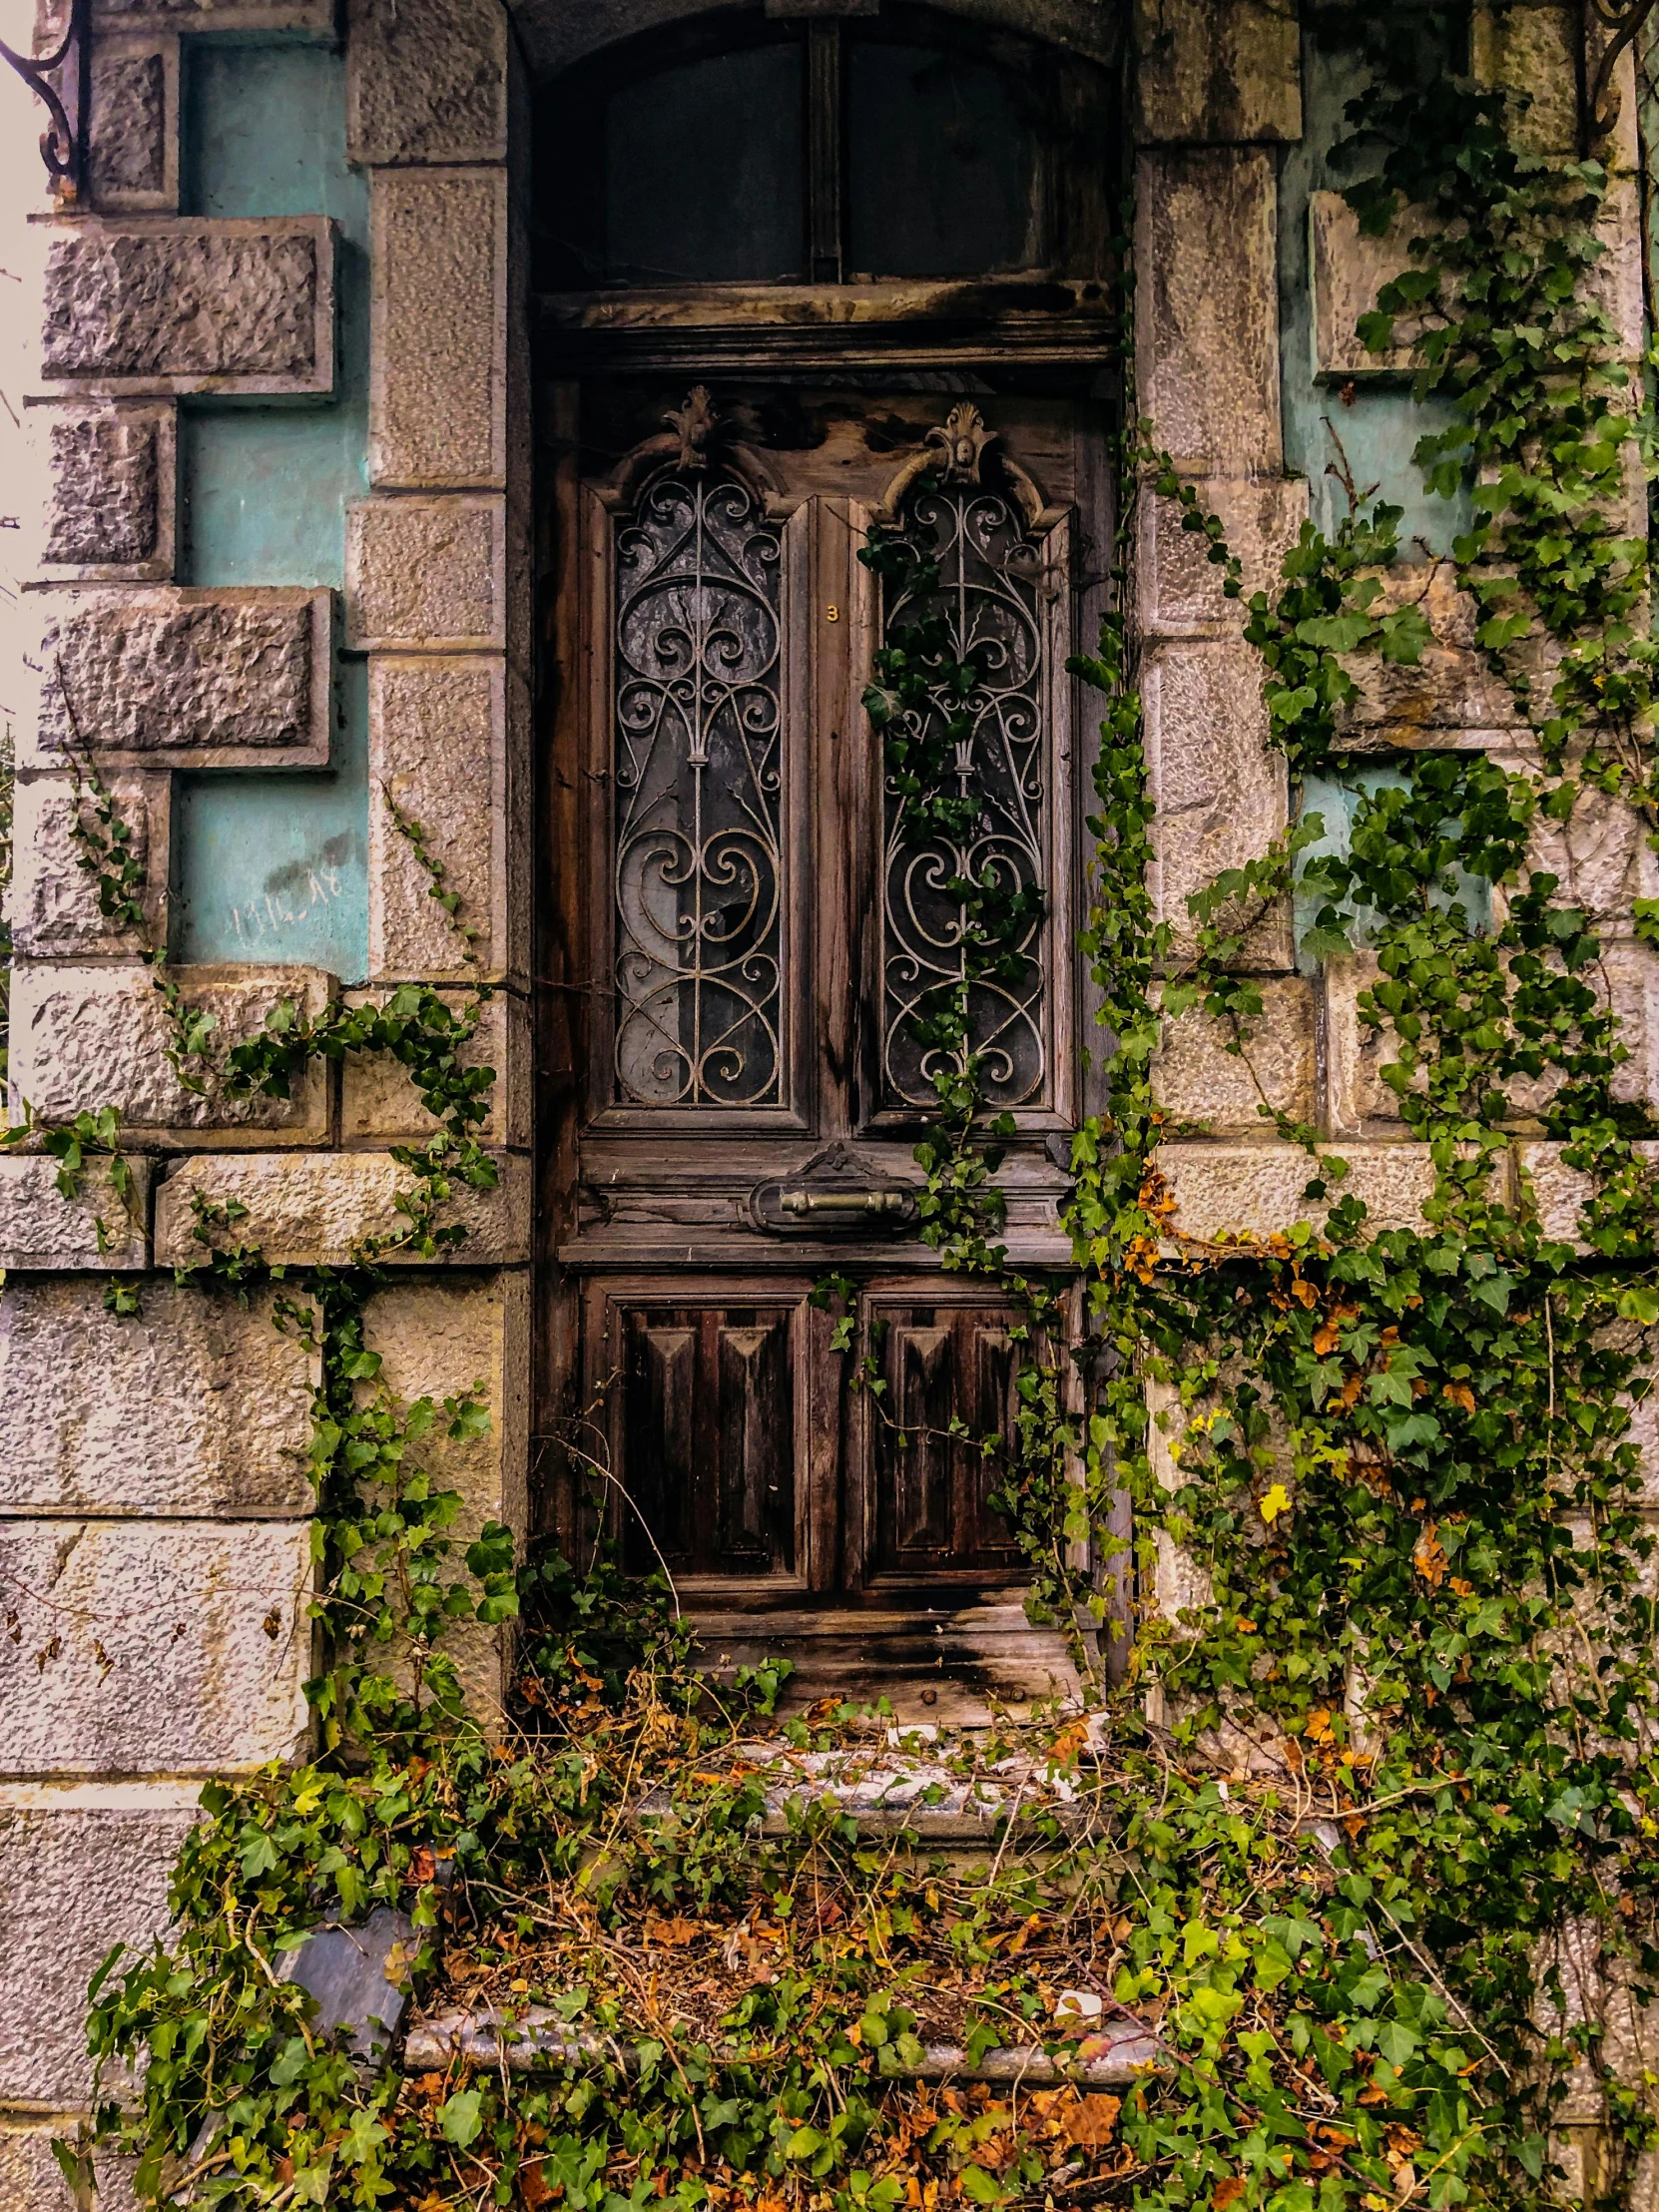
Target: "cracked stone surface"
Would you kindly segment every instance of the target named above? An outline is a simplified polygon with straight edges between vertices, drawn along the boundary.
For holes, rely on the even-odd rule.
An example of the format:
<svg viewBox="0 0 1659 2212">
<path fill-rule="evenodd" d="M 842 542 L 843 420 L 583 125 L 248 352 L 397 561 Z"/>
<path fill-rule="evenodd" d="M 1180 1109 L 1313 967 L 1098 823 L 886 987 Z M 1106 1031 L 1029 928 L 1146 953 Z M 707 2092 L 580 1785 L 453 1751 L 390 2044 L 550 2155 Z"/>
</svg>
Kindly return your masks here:
<svg viewBox="0 0 1659 2212">
<path fill-rule="evenodd" d="M 16 1519 L 0 1523 L 0 1564 L 17 1639 L 0 1635 L 0 1705 L 8 1716 L 0 1763 L 12 1776 L 172 1774 L 204 1775 L 295 1756 L 308 1738 L 308 1713 L 301 1686 L 312 1670 L 310 1625 L 305 1616 L 313 1581 L 307 1522 L 211 1522 Z"/>
</svg>

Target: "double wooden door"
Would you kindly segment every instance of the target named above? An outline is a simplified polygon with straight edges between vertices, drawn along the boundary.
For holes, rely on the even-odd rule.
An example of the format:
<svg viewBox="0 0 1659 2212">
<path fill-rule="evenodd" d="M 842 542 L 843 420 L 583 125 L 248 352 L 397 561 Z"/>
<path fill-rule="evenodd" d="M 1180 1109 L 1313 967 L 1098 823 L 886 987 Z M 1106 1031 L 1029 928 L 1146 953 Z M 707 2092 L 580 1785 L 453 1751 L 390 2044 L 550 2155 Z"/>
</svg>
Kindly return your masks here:
<svg viewBox="0 0 1659 2212">
<path fill-rule="evenodd" d="M 1004 1169 L 1010 1253 L 1028 1265 L 1067 1260 L 1056 1212 L 1067 1135 L 1079 1112 L 1075 881 L 1081 769 L 1067 659 L 1105 533 L 1093 405 L 1062 390 L 966 394 L 943 377 L 686 385 L 640 374 L 557 386 L 551 618 L 557 674 L 547 850 L 553 875 L 542 1053 L 550 1127 L 543 1209 L 551 1231 L 546 1351 L 573 1531 L 585 1498 L 640 1570 L 662 1563 L 704 1605 L 896 1600 L 898 1593 L 990 1592 L 1021 1579 L 1021 1554 L 992 1498 L 1014 1412 L 1015 1344 L 995 1287 L 941 1272 L 917 1232 L 913 1149 L 933 1107 L 935 1063 L 915 1024 L 924 994 L 961 973 L 959 876 L 993 860 L 1044 891 L 1015 976 L 975 988 L 970 1011 L 988 1110 L 1010 1113 L 1018 1132 Z M 958 847 L 916 840 L 860 701 L 882 638 L 922 609 L 888 604 L 858 553 L 878 527 L 902 528 L 931 548 L 938 576 L 928 598 L 985 669 L 955 773 L 984 800 L 975 831 Z"/>
</svg>

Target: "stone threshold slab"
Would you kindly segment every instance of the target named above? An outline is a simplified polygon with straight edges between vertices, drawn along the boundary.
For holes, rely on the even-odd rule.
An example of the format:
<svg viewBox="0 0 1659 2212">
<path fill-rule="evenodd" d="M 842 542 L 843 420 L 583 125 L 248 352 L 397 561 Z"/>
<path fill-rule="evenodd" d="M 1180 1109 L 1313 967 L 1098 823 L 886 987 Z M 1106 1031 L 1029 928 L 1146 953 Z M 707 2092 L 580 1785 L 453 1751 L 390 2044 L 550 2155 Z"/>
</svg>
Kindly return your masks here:
<svg viewBox="0 0 1659 2212">
<path fill-rule="evenodd" d="M 528 2072 L 592 2068 L 609 2062 L 634 2071 L 639 2063 L 636 2051 L 623 2039 L 574 2031 L 552 2008 L 531 2006 L 514 2016 L 492 2007 L 473 2013 L 451 2011 L 414 2022 L 405 2039 L 402 2064 L 407 2074 L 445 2068 L 458 2056 L 485 2066 Z M 1095 2089 L 1124 2086 L 1160 2061 L 1160 2044 L 1142 2021 L 1127 2019 L 1108 2023 L 1076 2044 L 1074 2056 L 1036 2046 L 996 2046 L 971 2059 L 965 2045 L 924 2045 L 918 2064 L 892 2067 L 886 2079 L 934 2081 L 957 2080 L 1034 2088 L 1062 2084 Z M 769 2060 L 734 2046 L 717 2054 L 717 2062 L 765 2067 Z"/>
</svg>

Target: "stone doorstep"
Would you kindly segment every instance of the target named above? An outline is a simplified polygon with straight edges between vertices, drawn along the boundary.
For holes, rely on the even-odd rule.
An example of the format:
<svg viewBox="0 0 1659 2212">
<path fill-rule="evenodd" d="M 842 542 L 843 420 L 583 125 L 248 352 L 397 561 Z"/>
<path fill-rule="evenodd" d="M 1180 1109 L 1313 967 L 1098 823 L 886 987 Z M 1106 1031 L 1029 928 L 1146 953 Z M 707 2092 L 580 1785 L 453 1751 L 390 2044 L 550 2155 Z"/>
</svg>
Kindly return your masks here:
<svg viewBox="0 0 1659 2212">
<path fill-rule="evenodd" d="M 452 2010 L 416 2021 L 405 2038 L 402 2063 L 406 2074 L 446 2068 L 458 2056 L 485 2065 L 529 2072 L 615 2063 L 630 2071 L 638 2068 L 637 2054 L 624 2040 L 574 2031 L 552 2008 L 531 2005 L 516 2017 L 489 2006 L 473 2014 Z M 1160 2045 L 1150 2029 L 1136 2018 L 1109 2022 L 1076 2044 L 1074 2057 L 1051 2051 L 1039 2044 L 992 2047 L 973 2059 L 964 2045 L 925 2045 L 917 2065 L 893 2068 L 883 2077 L 893 2082 L 961 2080 L 1032 2088 L 1063 2084 L 1091 2090 L 1124 2086 L 1160 2061 Z M 733 2048 L 717 2054 L 719 2062 L 766 2064 Z"/>
</svg>

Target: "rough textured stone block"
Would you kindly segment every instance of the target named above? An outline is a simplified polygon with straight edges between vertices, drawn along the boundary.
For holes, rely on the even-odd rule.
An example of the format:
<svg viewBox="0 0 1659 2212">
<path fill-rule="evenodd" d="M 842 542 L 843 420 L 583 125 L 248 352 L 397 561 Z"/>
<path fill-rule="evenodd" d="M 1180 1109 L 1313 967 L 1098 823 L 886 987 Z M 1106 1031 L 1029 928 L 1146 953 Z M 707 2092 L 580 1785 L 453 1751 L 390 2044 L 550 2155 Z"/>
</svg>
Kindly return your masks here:
<svg viewBox="0 0 1659 2212">
<path fill-rule="evenodd" d="M 1659 857 L 1648 847 L 1646 824 L 1626 802 L 1593 791 L 1582 791 L 1566 824 L 1535 817 L 1526 854 L 1530 869 L 1553 873 L 1560 880 L 1556 899 L 1582 907 L 1613 934 L 1630 929 L 1632 900 L 1659 896 Z M 1523 757 L 1498 755 L 1498 765 L 1512 770 L 1526 767 Z"/>
<path fill-rule="evenodd" d="M 1195 940 L 1185 898 L 1205 887 L 1219 871 L 1255 858 L 1288 824 L 1288 788 L 1284 760 L 1266 751 L 1267 715 L 1261 696 L 1261 662 L 1244 643 L 1217 643 L 1160 645 L 1147 657 L 1142 672 L 1150 787 L 1155 806 L 1153 891 L 1159 915 L 1173 925 L 1176 957 L 1189 957 Z M 1251 930 L 1246 964 L 1289 969 L 1293 962 L 1289 912 L 1278 907 Z"/>
<path fill-rule="evenodd" d="M 1577 150 L 1577 50 L 1582 11 L 1565 0 L 1545 0 L 1545 4 L 1517 7 L 1476 6 L 1472 22 L 1473 75 L 1482 83 L 1524 95 L 1526 106 L 1511 109 L 1511 131 L 1517 143 L 1537 152 L 1568 154 Z"/>
<path fill-rule="evenodd" d="M 460 1056 L 464 1066 L 489 1066 L 496 1072 L 488 1117 L 480 1131 L 485 1139 L 512 1147 L 527 1147 L 530 1141 L 532 1072 L 529 1008 L 517 995 L 499 993 L 485 1005 L 477 1032 Z M 341 1133 L 345 1141 L 423 1141 L 436 1129 L 404 1067 L 384 1052 L 348 1055 L 341 1068 Z M 386 992 L 347 992 L 347 1004 L 383 1002 Z M 467 1001 L 467 993 L 455 989 L 444 994 L 457 1013 Z"/>
<path fill-rule="evenodd" d="M 7 2034 L 0 2042 L 0 2098 L 59 2110 L 86 2101 L 93 2084 L 85 2044 L 85 1991 L 92 1974 L 117 1940 L 144 1947 L 168 1927 L 168 1880 L 179 1850 L 198 1817 L 195 1787 L 174 1781 L 62 1787 L 17 1785 L 0 1788 L 0 1969 L 13 1991 L 28 1991 L 28 2002 L 11 2006 Z M 25 2138 L 0 2132 L 0 2177 L 59 2175 L 48 2146 L 43 2165 Z M 41 2207 L 70 2203 L 59 2177 L 59 2197 L 41 2194 Z M 7 2192 L 0 2198 L 10 2212 L 32 2201 Z M 101 2186 L 97 2201 L 100 2212 L 123 2202 L 120 2193 L 108 2202 Z"/>
<path fill-rule="evenodd" d="M 102 38 L 94 43 L 91 64 L 91 106 L 89 140 L 89 186 L 94 207 L 119 212 L 172 211 L 179 199 L 179 44 L 176 37 L 138 41 Z"/>
<path fill-rule="evenodd" d="M 87 219 L 54 235 L 47 257 L 42 375 L 63 388 L 112 392 L 211 392 L 326 394 L 334 387 L 334 235 L 331 221 L 318 217 L 280 220 Z"/>
<path fill-rule="evenodd" d="M 142 1270 L 149 1265 L 149 1202 L 154 1163 L 147 1158 L 129 1161 L 133 1187 L 126 1199 L 115 1190 L 109 1161 L 90 1160 L 78 1180 L 78 1195 L 66 1198 L 57 1186 L 59 1163 L 46 1155 L 0 1155 L 0 1270 Z M 6 1497 L 13 1470 L 0 1457 L 0 1498 Z M 10 1407 L 0 1402 L 0 1437 L 10 1425 Z M 0 1371 L 5 1366 L 5 1346 L 0 1342 Z M 0 1291 L 0 1314 L 6 1293 Z M 100 1223 L 105 1243 L 100 1249 Z"/>
<path fill-rule="evenodd" d="M 1446 567 L 1413 562 L 1400 564 L 1384 574 L 1379 608 L 1418 607 L 1435 639 L 1413 665 L 1386 664 L 1376 656 L 1351 656 L 1347 664 L 1361 697 L 1339 717 L 1341 732 L 1356 749 L 1408 748 L 1426 743 L 1485 750 L 1501 741 L 1501 734 L 1525 727 L 1509 684 L 1491 670 L 1474 640 L 1478 616 L 1472 597 L 1460 591 Z"/>
<path fill-rule="evenodd" d="M 99 1282 L 59 1280 L 9 1283 L 0 1297 L 0 1511 L 188 1516 L 260 1514 L 301 1518 L 313 1505 L 307 1465 L 317 1359 L 276 1324 L 272 1296 L 260 1292 L 247 1305 L 225 1292 L 154 1282 L 143 1287 L 141 1315 L 121 1318 L 105 1312 Z"/>
<path fill-rule="evenodd" d="M 482 0 L 350 0 L 347 47 L 347 125 L 349 158 L 364 165 L 495 162 L 507 158 L 509 23 L 503 8 Z"/>
<path fill-rule="evenodd" d="M 1340 1139 L 1371 1132 L 1389 1138 L 1402 1127 L 1398 1097 L 1382 1079 L 1381 1068 L 1397 1060 L 1400 1049 L 1390 1024 L 1377 1029 L 1359 1019 L 1359 996 L 1375 984 L 1381 972 L 1375 953 L 1363 951 L 1347 956 L 1334 954 L 1323 963 L 1320 986 L 1325 1093 L 1323 1123 L 1331 1138 Z"/>
<path fill-rule="evenodd" d="M 1313 293 L 1315 374 L 1323 379 L 1344 380 L 1409 372 L 1414 340 L 1422 325 L 1422 317 L 1400 317 L 1395 325 L 1396 345 L 1376 353 L 1365 347 L 1358 334 L 1359 316 L 1376 308 L 1381 287 L 1413 265 L 1408 241 L 1426 228 L 1428 219 L 1420 209 L 1405 209 L 1382 238 L 1363 236 L 1357 215 L 1338 192 L 1318 191 L 1310 199 L 1310 279 Z"/>
<path fill-rule="evenodd" d="M 228 1237 L 261 1247 L 272 1263 L 296 1266 L 345 1264 L 365 1237 L 395 1234 L 408 1220 L 396 1207 L 397 1194 L 411 1190 L 414 1176 L 384 1152 L 217 1155 L 183 1162 L 172 1171 L 156 1196 L 156 1248 L 160 1265 L 185 1265 L 202 1251 L 194 1238 L 193 1193 L 202 1192 L 214 1204 L 236 1201 L 248 1209 Z M 464 1226 L 468 1235 L 453 1257 L 462 1264 L 491 1265 L 528 1259 L 529 1217 L 528 1162 L 516 1154 L 497 1157 L 500 1182 L 495 1191 L 478 1191 L 457 1182 L 439 1220 Z M 431 1264 L 392 1249 L 382 1256 L 382 1263 Z"/>
<path fill-rule="evenodd" d="M 1263 1014 L 1247 1027 L 1240 1054 L 1231 1053 L 1232 1027 L 1209 1016 L 1200 1005 L 1164 1023 L 1161 1042 L 1152 1064 L 1152 1084 L 1158 1102 L 1172 1119 L 1206 1125 L 1218 1131 L 1262 1132 L 1269 1107 L 1300 1121 L 1311 1121 L 1315 1110 L 1315 1000 L 1313 984 L 1294 975 L 1262 982 Z"/>
<path fill-rule="evenodd" d="M 1224 568 L 1208 559 L 1208 538 L 1181 527 L 1181 510 L 1174 501 L 1143 492 L 1138 515 L 1136 601 L 1141 634 L 1155 639 L 1237 636 L 1243 622 L 1243 600 L 1229 600 L 1223 592 Z M 1255 590 L 1277 586 L 1285 554 L 1294 546 L 1308 511 L 1308 486 L 1303 479 L 1265 477 L 1205 480 L 1200 504 L 1223 523 L 1227 547 L 1242 560 L 1244 601 Z"/>
<path fill-rule="evenodd" d="M 73 782 L 67 775 L 26 776 L 15 788 L 14 874 L 7 901 L 15 948 L 19 956 L 69 958 L 90 954 L 133 953 L 140 949 L 138 931 L 121 927 L 100 909 L 97 873 L 82 865 L 83 849 L 71 832 L 77 804 Z M 132 837 L 130 851 L 144 873 L 143 903 L 149 941 L 161 946 L 167 936 L 172 803 L 171 776 L 125 772 L 111 776 L 107 787 Z M 97 829 L 92 799 L 84 794 L 79 803 L 84 824 Z"/>
<path fill-rule="evenodd" d="M 506 580 L 505 501 L 498 494 L 373 499 L 355 503 L 347 511 L 345 638 L 351 649 L 461 651 L 505 647 Z"/>
<path fill-rule="evenodd" d="M 33 765 L 59 766 L 69 747 L 84 746 L 108 764 L 191 768 L 323 767 L 328 763 L 333 599 L 328 591 L 299 588 L 185 589 L 161 585 L 122 588 L 110 585 L 54 592 L 45 603 L 37 729 L 29 758 Z"/>
<path fill-rule="evenodd" d="M 1562 1164 L 1565 1143 L 1541 1140 L 1518 1143 L 1514 1149 L 1521 1198 L 1534 1210 L 1544 1237 L 1583 1249 L 1579 1239 L 1580 1212 L 1592 1195 L 1593 1181 L 1588 1173 Z M 1659 1141 L 1639 1141 L 1633 1149 L 1651 1165 L 1659 1164 Z M 1653 1400 L 1647 1413 L 1650 1425 L 1659 1420 L 1659 1399 Z"/>
<path fill-rule="evenodd" d="M 110 1521 L 66 1518 L 0 1521 L 0 1561 L 19 1638 L 0 1637 L 0 1694 L 7 1716 L 0 1771 L 17 1776 L 167 1773 L 181 1776 L 252 1767 L 298 1754 L 308 1735 L 302 1684 L 311 1669 L 309 1527 L 303 1522 Z"/>
<path fill-rule="evenodd" d="M 1136 323 L 1137 377 L 1140 402 L 1154 422 L 1157 439 L 1185 472 L 1229 476 L 1279 472 L 1282 467 L 1275 168 L 1268 153 L 1202 148 L 1143 155 L 1137 163 L 1136 261 L 1141 273 Z"/>
<path fill-rule="evenodd" d="M 91 407 L 54 406 L 44 411 L 50 485 L 45 520 L 43 567 L 56 579 L 167 581 L 175 571 L 178 494 L 175 408 L 164 402 Z"/>
<path fill-rule="evenodd" d="M 1332 382 L 1405 373 L 1413 367 L 1413 341 L 1434 316 L 1400 316 L 1395 323 L 1395 344 L 1377 353 L 1364 346 L 1358 334 L 1359 317 L 1377 307 L 1380 288 L 1415 263 L 1409 249 L 1411 239 L 1429 230 L 1431 220 L 1421 209 L 1404 209 L 1381 239 L 1362 235 L 1358 217 L 1338 192 L 1315 192 L 1310 201 L 1310 253 L 1316 376 Z M 1638 205 L 1633 181 L 1615 180 L 1596 224 L 1596 234 L 1604 250 L 1583 286 L 1583 300 L 1602 309 L 1616 334 L 1610 357 L 1634 360 L 1641 350 L 1643 313 Z"/>
<path fill-rule="evenodd" d="M 1321 1170 L 1302 1148 L 1278 1143 L 1219 1145 L 1177 1143 L 1160 1146 L 1156 1160 L 1177 1207 L 1168 1224 L 1173 1251 L 1181 1238 L 1200 1243 L 1269 1239 L 1301 1220 L 1322 1223 L 1336 1195 L 1354 1196 L 1366 1202 L 1371 1233 L 1392 1228 L 1423 1229 L 1422 1205 L 1433 1195 L 1434 1175 L 1428 1146 L 1411 1144 L 1343 1143 L 1338 1155 L 1349 1163 L 1351 1174 L 1341 1185 L 1329 1184 L 1327 1200 L 1308 1200 L 1301 1195 Z M 1491 1188 L 1500 1198 L 1508 1188 L 1500 1166 Z"/>
<path fill-rule="evenodd" d="M 93 22 L 96 31 L 162 26 L 185 31 L 240 35 L 273 33 L 307 43 L 335 44 L 338 33 L 334 0 L 93 0 Z"/>
<path fill-rule="evenodd" d="M 329 980 L 315 969 L 185 966 L 171 971 L 191 1008 L 211 1011 L 218 1022 L 202 1067 L 208 1094 L 200 1097 L 182 1087 L 165 1055 L 172 1038 L 160 993 L 143 966 L 72 967 L 17 966 L 12 987 L 10 1082 L 14 1113 L 26 1098 L 44 1120 L 65 1121 L 82 1111 L 115 1105 L 128 1132 L 145 1131 L 153 1140 L 240 1146 L 317 1143 L 326 1133 L 327 1087 L 325 1066 L 313 1061 L 294 1083 L 290 1099 L 227 1100 L 213 1075 L 228 1047 L 262 1031 L 267 1014 L 286 998 L 314 1017 L 329 996 Z"/>
<path fill-rule="evenodd" d="M 481 1382 L 491 1415 L 491 1431 L 478 1438 L 454 1440 L 435 1434 L 423 1457 L 444 1486 L 459 1490 L 467 1502 L 460 1526 L 471 1536 L 483 1521 L 494 1518 L 521 1530 L 528 1524 L 529 1310 L 527 1279 L 520 1273 L 400 1281 L 371 1300 L 365 1312 L 365 1342 L 383 1357 L 383 1379 L 406 1404 L 426 1395 L 438 1403 Z"/>
<path fill-rule="evenodd" d="M 1300 33 L 1295 11 L 1267 6 L 1227 5 L 1218 0 L 1139 0 L 1136 8 L 1137 88 L 1137 138 L 1143 143 L 1193 142 L 1207 144 L 1297 140 L 1302 134 Z"/>
<path fill-rule="evenodd" d="M 526 1277 L 511 1274 L 402 1282 L 375 1297 L 365 1313 L 366 1342 L 384 1358 L 383 1378 L 405 1404 L 425 1395 L 439 1403 L 481 1382 L 492 1415 L 487 1435 L 463 1442 L 442 1437 L 441 1424 L 420 1458 L 441 1485 L 459 1490 L 464 1501 L 456 1532 L 465 1541 L 492 1517 L 523 1533 L 528 1527 L 529 1297 Z M 458 1624 L 445 1640 L 473 1710 L 486 1716 L 501 1711 L 514 1647 L 513 1625 Z"/>
<path fill-rule="evenodd" d="M 430 896 L 430 879 L 394 819 L 392 805 L 421 826 L 461 902 L 460 918 L 479 931 L 478 950 L 488 966 L 501 963 L 506 934 L 507 750 L 508 675 L 500 660 L 377 657 L 370 666 L 369 958 L 372 975 L 443 977 L 465 975 L 462 947 L 445 909 Z"/>
<path fill-rule="evenodd" d="M 81 2212 L 51 2150 L 53 2134 L 74 2134 L 74 2122 L 66 2115 L 33 2123 L 0 2124 L 0 2200 L 10 2212 Z M 96 2212 L 142 2212 L 131 2183 L 137 2161 L 98 2154 L 93 2164 L 97 2187 Z"/>
<path fill-rule="evenodd" d="M 507 187 L 504 169 L 383 171 L 374 175 L 371 208 L 370 479 L 379 488 L 499 488 L 505 481 L 507 450 Z"/>
</svg>

